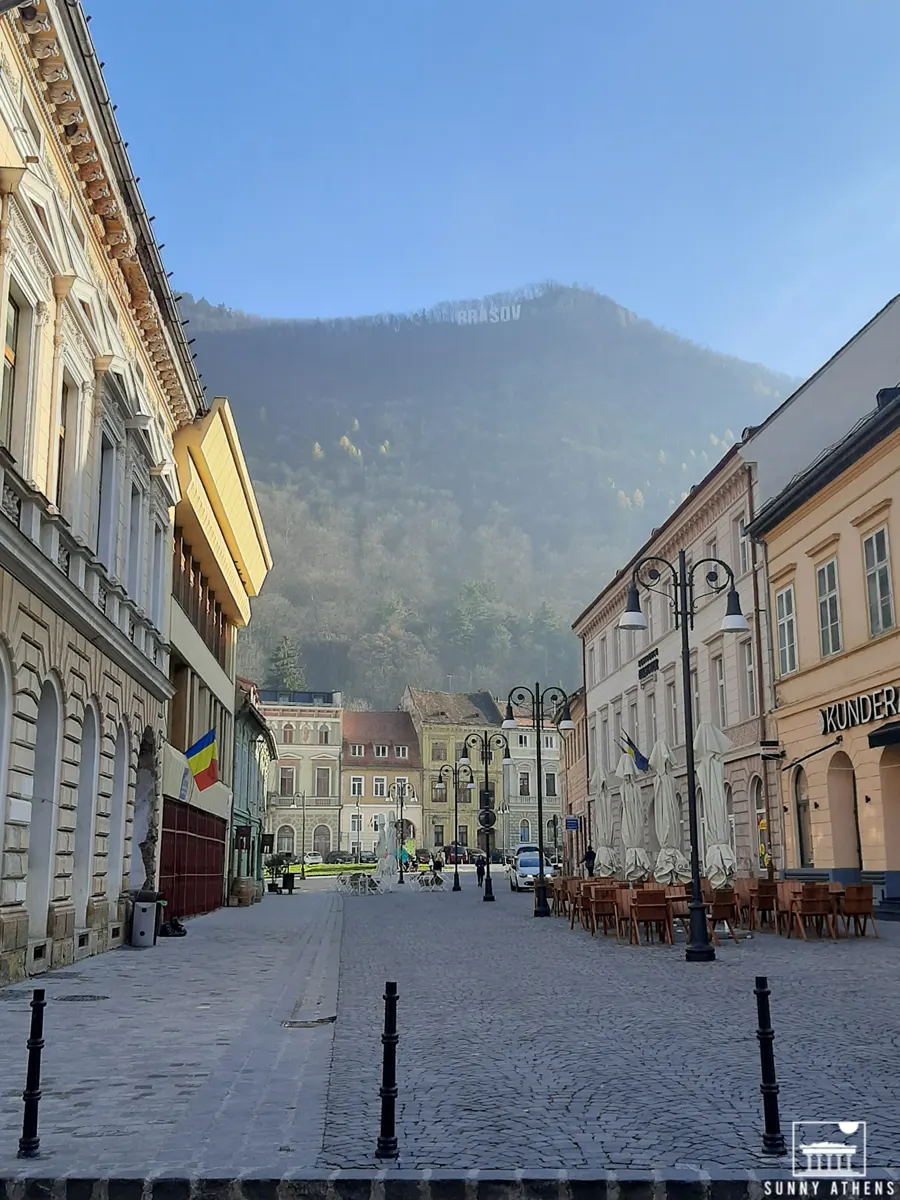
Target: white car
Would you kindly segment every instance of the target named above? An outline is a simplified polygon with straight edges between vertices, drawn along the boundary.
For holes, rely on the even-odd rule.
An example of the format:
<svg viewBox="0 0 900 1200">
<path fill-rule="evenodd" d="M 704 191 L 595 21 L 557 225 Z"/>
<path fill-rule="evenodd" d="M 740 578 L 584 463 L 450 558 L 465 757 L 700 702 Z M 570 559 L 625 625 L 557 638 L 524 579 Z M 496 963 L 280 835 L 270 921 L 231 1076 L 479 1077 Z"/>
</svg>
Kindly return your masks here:
<svg viewBox="0 0 900 1200">
<path fill-rule="evenodd" d="M 533 890 L 539 874 L 539 852 L 529 850 L 517 854 L 508 869 L 510 887 L 512 891 Z M 545 856 L 544 865 L 544 872 L 545 878 L 551 877 L 554 873 L 552 866 Z"/>
<path fill-rule="evenodd" d="M 308 852 L 304 857 L 304 861 L 305 865 L 321 865 L 323 862 L 323 857 L 320 853 L 314 852 Z"/>
</svg>

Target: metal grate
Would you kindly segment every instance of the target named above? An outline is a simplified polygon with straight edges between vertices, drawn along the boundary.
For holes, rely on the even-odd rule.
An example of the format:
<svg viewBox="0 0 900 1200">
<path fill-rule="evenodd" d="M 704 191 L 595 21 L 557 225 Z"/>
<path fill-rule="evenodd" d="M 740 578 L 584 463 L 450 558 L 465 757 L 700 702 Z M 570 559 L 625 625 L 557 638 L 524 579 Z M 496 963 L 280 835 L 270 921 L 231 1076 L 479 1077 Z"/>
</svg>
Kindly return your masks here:
<svg viewBox="0 0 900 1200">
<path fill-rule="evenodd" d="M 99 995 L 62 995 L 51 997 L 49 999 L 61 1002 L 86 1002 L 103 1001 L 109 999 L 109 996 Z"/>
</svg>

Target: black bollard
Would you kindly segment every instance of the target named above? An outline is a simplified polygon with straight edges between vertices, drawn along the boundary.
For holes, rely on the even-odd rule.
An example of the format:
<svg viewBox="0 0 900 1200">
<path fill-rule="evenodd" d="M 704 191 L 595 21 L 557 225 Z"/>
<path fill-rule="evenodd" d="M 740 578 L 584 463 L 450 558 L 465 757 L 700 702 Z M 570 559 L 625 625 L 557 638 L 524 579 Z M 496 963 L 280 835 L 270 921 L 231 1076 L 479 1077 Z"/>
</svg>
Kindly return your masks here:
<svg viewBox="0 0 900 1200">
<path fill-rule="evenodd" d="M 40 1084 L 42 1051 L 44 1047 L 43 1032 L 44 1011 L 46 1004 L 44 989 L 35 989 L 30 1007 L 32 1011 L 29 1037 L 27 1042 L 28 1056 L 26 1086 L 23 1095 L 24 1105 L 23 1132 L 19 1141 L 18 1158 L 38 1158 L 40 1140 L 38 1133 L 38 1112 L 41 1095 Z"/>
<path fill-rule="evenodd" d="M 762 1081 L 760 1088 L 763 1097 L 764 1119 L 763 1154 L 773 1156 L 785 1156 L 787 1152 L 784 1136 L 781 1130 L 778 1099 L 779 1087 L 776 1079 L 774 1053 L 774 1033 L 771 1022 L 767 976 L 757 976 L 754 990 L 757 1000 L 758 1022 L 757 1038 L 759 1043 Z"/>
<path fill-rule="evenodd" d="M 398 1093 L 396 1071 L 396 1053 L 399 1036 L 397 1030 L 397 1012 L 398 994 L 396 982 L 386 982 L 384 1031 L 382 1035 L 383 1053 L 383 1069 L 380 1093 L 382 1103 L 380 1134 L 377 1141 L 375 1156 L 381 1159 L 396 1159 L 399 1154 L 395 1123 L 396 1115 L 396 1102 Z"/>
</svg>

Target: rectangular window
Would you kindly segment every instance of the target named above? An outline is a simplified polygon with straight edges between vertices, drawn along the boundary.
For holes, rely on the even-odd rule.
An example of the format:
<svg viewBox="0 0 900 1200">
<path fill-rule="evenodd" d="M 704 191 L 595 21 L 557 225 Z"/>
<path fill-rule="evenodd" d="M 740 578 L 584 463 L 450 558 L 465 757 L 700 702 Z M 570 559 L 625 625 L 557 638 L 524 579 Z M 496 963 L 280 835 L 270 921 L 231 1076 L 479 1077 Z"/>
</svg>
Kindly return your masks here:
<svg viewBox="0 0 900 1200">
<path fill-rule="evenodd" d="M 741 514 L 733 523 L 733 539 L 734 543 L 733 556 L 739 575 L 745 574 L 750 568 L 749 540 L 746 531 L 745 515 Z"/>
<path fill-rule="evenodd" d="M 438 787 L 440 780 L 433 780 L 431 786 L 431 798 L 433 804 L 442 804 L 447 802 L 447 791 L 446 787 Z"/>
<path fill-rule="evenodd" d="M 349 751 L 350 755 L 354 757 L 362 757 L 365 753 L 365 746 L 362 744 L 350 744 Z"/>
<path fill-rule="evenodd" d="M 401 795 L 404 797 L 404 803 L 411 802 L 414 798 L 414 792 L 409 786 L 409 782 L 408 777 L 395 777 L 395 789 L 398 802 Z"/>
<path fill-rule="evenodd" d="M 547 798 L 554 798 L 557 796 L 557 777 L 555 773 L 548 771 L 545 775 L 545 782 L 544 793 Z"/>
<path fill-rule="evenodd" d="M 57 451 L 55 505 L 59 511 L 63 513 L 65 492 L 68 482 L 66 473 L 67 467 L 67 433 L 71 416 L 71 399 L 73 390 L 69 382 L 63 381 L 60 402 L 60 416 L 57 437 Z"/>
<path fill-rule="evenodd" d="M 711 660 L 714 693 L 713 694 L 716 722 L 720 728 L 724 728 L 727 724 L 726 693 L 724 666 L 724 657 L 720 654 Z"/>
<path fill-rule="evenodd" d="M 644 606 L 644 611 L 647 623 L 646 638 L 646 645 L 649 646 L 654 641 L 656 636 L 655 625 L 655 598 L 652 593 L 647 593 L 646 600 Z"/>
<path fill-rule="evenodd" d="M 619 669 L 620 663 L 620 631 L 617 625 L 612 631 L 611 637 L 612 647 L 612 670 L 615 671 Z"/>
<path fill-rule="evenodd" d="M 554 735 L 550 734 L 544 736 L 544 748 L 548 750 L 555 750 L 556 744 Z"/>
<path fill-rule="evenodd" d="M 433 843 L 434 847 L 439 848 L 443 847 L 444 843 L 444 826 L 440 824 L 433 825 Z"/>
<path fill-rule="evenodd" d="M 622 752 L 622 740 L 621 736 L 622 730 L 622 720 L 621 709 L 615 708 L 613 714 L 613 745 L 612 750 L 614 757 L 614 763 L 618 762 L 619 756 Z"/>
<path fill-rule="evenodd" d="M 351 776 L 350 796 L 356 798 L 360 798 L 364 796 L 364 776 Z"/>
<path fill-rule="evenodd" d="M 601 722 L 601 764 L 604 772 L 609 774 L 610 768 L 609 756 L 610 752 L 609 747 L 609 723 L 608 718 L 604 717 Z"/>
<path fill-rule="evenodd" d="M 776 614 L 779 662 L 779 675 L 784 676 L 797 669 L 796 643 L 796 630 L 794 610 L 794 590 L 792 584 L 776 593 Z"/>
<path fill-rule="evenodd" d="M 588 724 L 587 730 L 588 744 L 588 753 L 591 769 L 593 769 L 593 765 L 596 761 L 596 723 L 595 718 L 591 718 Z"/>
<path fill-rule="evenodd" d="M 331 768 L 327 767 L 317 767 L 315 778 L 315 796 L 318 798 L 331 798 Z"/>
<path fill-rule="evenodd" d="M 7 301 L 4 366 L 4 373 L 2 391 L 2 412 L 0 412 L 0 429 L 4 442 L 8 447 L 12 434 L 12 418 L 16 380 L 16 364 L 20 325 L 20 308 L 10 294 Z"/>
<path fill-rule="evenodd" d="M 461 781 L 456 794 L 458 804 L 462 805 L 470 803 L 473 799 L 475 794 L 474 789 L 470 788 L 467 783 Z"/>
<path fill-rule="evenodd" d="M 129 518 L 129 533 L 127 583 L 129 594 L 137 600 L 140 596 L 141 558 L 142 540 L 141 534 L 143 501 L 143 496 L 139 488 L 133 484 L 131 490 Z"/>
<path fill-rule="evenodd" d="M 153 573 L 150 583 L 151 620 L 158 631 L 162 629 L 165 581 L 163 571 L 163 556 L 165 552 L 165 531 L 162 526 L 156 524 L 154 528 L 153 551 Z"/>
<path fill-rule="evenodd" d="M 98 517 L 97 550 L 98 556 L 108 569 L 114 570 L 114 533 L 116 449 L 114 444 L 103 434 L 101 440 L 100 468 L 98 494 Z"/>
<path fill-rule="evenodd" d="M 528 735 L 523 733 L 518 733 L 518 746 L 521 748 L 528 748 Z"/>
<path fill-rule="evenodd" d="M 455 742 L 455 761 L 457 762 L 468 753 L 464 742 Z"/>
<path fill-rule="evenodd" d="M 658 737 L 657 728 L 657 717 L 655 692 L 649 692 L 646 697 L 647 736 L 648 744 L 651 748 L 656 742 Z"/>
<path fill-rule="evenodd" d="M 752 642 L 748 640 L 741 644 L 740 651 L 740 659 L 744 684 L 744 709 L 746 717 L 751 718 L 757 715 L 757 702 L 755 670 Z"/>
<path fill-rule="evenodd" d="M 627 731 L 634 742 L 638 742 L 640 733 L 638 717 L 638 704 L 636 700 L 630 702 L 629 707 L 629 723 L 630 727 Z"/>
<path fill-rule="evenodd" d="M 668 682 L 666 686 L 667 718 L 667 726 L 670 742 L 673 747 L 679 745 L 679 730 L 678 715 L 677 692 L 675 682 Z"/>
<path fill-rule="evenodd" d="M 31 136 L 36 147 L 40 152 L 42 145 L 42 135 L 40 126 L 36 117 L 30 105 L 26 100 L 23 92 L 21 104 L 24 121 L 28 131 Z"/>
<path fill-rule="evenodd" d="M 432 761 L 439 762 L 445 762 L 447 759 L 447 746 L 445 742 L 432 742 L 431 753 Z"/>
<path fill-rule="evenodd" d="M 388 746 L 384 744 L 375 744 L 374 749 L 374 756 L 377 758 L 388 758 Z"/>
<path fill-rule="evenodd" d="M 705 548 L 704 557 L 708 559 L 714 559 L 718 558 L 717 536 L 712 536 L 708 541 Z M 715 565 L 710 563 L 705 566 L 704 575 L 715 569 Z"/>
<path fill-rule="evenodd" d="M 282 797 L 294 796 L 295 790 L 295 769 L 292 767 L 280 767 L 280 785 L 279 790 Z"/>
<path fill-rule="evenodd" d="M 587 687 L 590 688 L 594 687 L 596 682 L 595 671 L 595 650 L 593 646 L 588 649 L 587 662 Z"/>
<path fill-rule="evenodd" d="M 837 560 L 833 559 L 817 568 L 817 590 L 821 654 L 823 658 L 841 652 L 841 626 L 838 593 Z"/>
<path fill-rule="evenodd" d="M 468 827 L 465 825 L 459 825 L 457 832 L 457 845 L 461 847 L 468 847 Z"/>
<path fill-rule="evenodd" d="M 691 672 L 692 700 L 692 716 L 695 733 L 701 719 L 701 710 L 698 671 L 695 668 Z"/>
<path fill-rule="evenodd" d="M 362 814 L 354 813 L 351 816 L 351 833 L 359 836 L 362 832 Z"/>
<path fill-rule="evenodd" d="M 669 580 L 665 585 L 665 601 L 664 603 L 666 615 L 666 629 L 670 631 L 675 628 L 675 592 L 673 580 Z"/>
<path fill-rule="evenodd" d="M 386 798 L 387 794 L 387 777 L 374 777 L 373 782 L 373 796 L 376 798 Z"/>
<path fill-rule="evenodd" d="M 600 639 L 599 646 L 599 664 L 600 678 L 605 679 L 608 674 L 608 658 L 607 639 L 605 635 Z"/>
<path fill-rule="evenodd" d="M 408 759 L 408 747 L 405 745 L 399 745 L 395 747 L 397 759 Z"/>
<path fill-rule="evenodd" d="M 530 773 L 527 771 L 519 772 L 519 796 L 530 796 Z"/>
<path fill-rule="evenodd" d="M 889 552 L 886 527 L 883 527 L 864 539 L 864 555 L 869 618 L 870 636 L 875 637 L 893 628 L 893 607 Z"/>
</svg>

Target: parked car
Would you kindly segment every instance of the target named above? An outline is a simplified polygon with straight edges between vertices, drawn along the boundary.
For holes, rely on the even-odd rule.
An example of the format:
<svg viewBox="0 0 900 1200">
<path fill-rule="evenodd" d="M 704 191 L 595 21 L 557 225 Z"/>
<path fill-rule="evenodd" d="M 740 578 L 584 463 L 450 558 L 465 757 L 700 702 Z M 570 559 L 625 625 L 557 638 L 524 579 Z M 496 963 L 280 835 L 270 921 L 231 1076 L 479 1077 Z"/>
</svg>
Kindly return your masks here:
<svg viewBox="0 0 900 1200">
<path fill-rule="evenodd" d="M 324 857 L 327 864 L 340 864 L 349 863 L 354 861 L 354 857 L 351 853 L 343 851 L 332 851 Z"/>
<path fill-rule="evenodd" d="M 304 857 L 304 862 L 306 866 L 315 865 L 321 865 L 323 862 L 323 856 L 317 852 L 308 852 Z"/>
<path fill-rule="evenodd" d="M 537 851 L 526 850 L 517 854 L 508 869 L 510 888 L 514 891 L 533 889 L 539 873 L 539 855 Z M 551 864 L 545 856 L 544 865 L 544 877 L 550 877 L 555 873 Z"/>
<path fill-rule="evenodd" d="M 462 846 L 457 847 L 445 847 L 445 862 L 452 865 L 458 861 L 459 864 L 465 864 L 468 860 L 467 848 Z M 458 855 L 458 859 L 454 856 Z"/>
<path fill-rule="evenodd" d="M 359 863 L 374 864 L 377 860 L 375 853 L 371 851 L 361 851 L 359 854 Z"/>
</svg>

